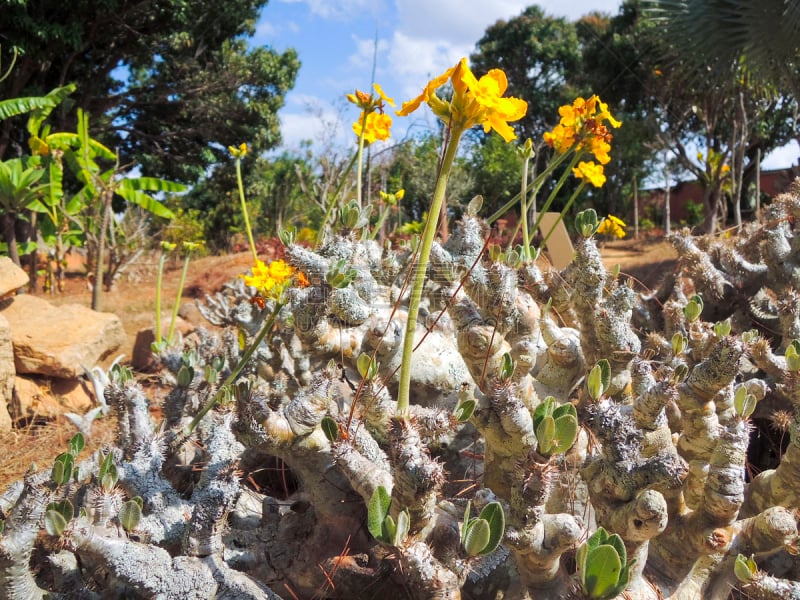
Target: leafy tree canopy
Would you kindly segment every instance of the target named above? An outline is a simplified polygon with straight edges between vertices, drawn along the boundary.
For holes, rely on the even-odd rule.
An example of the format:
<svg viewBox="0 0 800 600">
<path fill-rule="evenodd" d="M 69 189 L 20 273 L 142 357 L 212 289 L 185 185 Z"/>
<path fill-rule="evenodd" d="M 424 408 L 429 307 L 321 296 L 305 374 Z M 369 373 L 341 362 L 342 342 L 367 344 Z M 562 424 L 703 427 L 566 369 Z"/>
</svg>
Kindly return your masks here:
<svg viewBox="0 0 800 600">
<path fill-rule="evenodd" d="M 279 53 L 267 47 L 248 49 L 244 38 L 253 34 L 255 21 L 266 0 L 232 0 L 222 3 L 211 0 L 155 0 L 148 2 L 77 0 L 70 2 L 50 0 L 0 0 L 3 19 L 2 43 L 3 61 L 6 65 L 14 47 L 21 53 L 10 76 L 0 84 L 0 98 L 43 95 L 53 88 L 72 82 L 79 84 L 70 101 L 93 115 L 94 134 L 111 148 L 119 148 L 123 164 L 135 161 L 150 175 L 190 182 L 227 154 L 226 146 L 246 141 L 256 153 L 279 144 L 279 123 L 276 115 L 285 94 L 293 86 L 299 63 L 295 50 Z M 0 159 L 9 157 L 27 146 L 23 120 L 6 120 L 0 132 Z M 72 130 L 72 112 L 66 104 L 56 117 L 55 129 Z"/>
</svg>

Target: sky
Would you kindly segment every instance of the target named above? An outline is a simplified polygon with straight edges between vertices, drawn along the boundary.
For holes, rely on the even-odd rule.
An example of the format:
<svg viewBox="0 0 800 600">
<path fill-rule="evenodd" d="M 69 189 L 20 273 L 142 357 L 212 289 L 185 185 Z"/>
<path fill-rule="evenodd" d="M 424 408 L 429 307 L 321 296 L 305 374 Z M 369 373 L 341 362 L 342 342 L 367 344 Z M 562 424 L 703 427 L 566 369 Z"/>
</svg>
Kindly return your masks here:
<svg viewBox="0 0 800 600">
<path fill-rule="evenodd" d="M 297 50 L 301 64 L 294 89 L 287 94 L 284 106 L 279 113 L 284 148 L 297 150 L 303 140 L 311 140 L 318 149 L 331 140 L 338 149 L 356 141 L 350 127 L 360 111 L 344 98 L 356 89 L 370 91 L 374 62 L 375 80 L 397 105 L 418 95 L 428 80 L 456 64 L 461 57 L 470 55 L 487 28 L 498 20 L 514 18 L 533 2 L 529 0 L 270 0 L 262 11 L 251 46 L 267 45 L 281 52 L 289 48 Z M 539 4 L 547 14 L 572 20 L 594 11 L 616 14 L 621 0 L 539 0 Z M 391 136 L 395 140 L 416 132 L 434 129 L 434 117 L 427 109 L 403 118 L 395 117 Z M 782 168 L 796 162 L 799 154 L 797 142 L 765 158 L 762 168 Z"/>
</svg>

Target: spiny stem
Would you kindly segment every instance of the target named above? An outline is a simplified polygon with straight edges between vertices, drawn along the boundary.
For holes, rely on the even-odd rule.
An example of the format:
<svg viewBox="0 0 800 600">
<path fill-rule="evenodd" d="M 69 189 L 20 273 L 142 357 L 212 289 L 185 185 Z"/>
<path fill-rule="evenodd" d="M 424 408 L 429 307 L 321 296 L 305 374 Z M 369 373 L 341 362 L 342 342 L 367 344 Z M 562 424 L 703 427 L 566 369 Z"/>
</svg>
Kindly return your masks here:
<svg viewBox="0 0 800 600">
<path fill-rule="evenodd" d="M 188 433 L 192 432 L 203 418 L 214 406 L 219 400 L 222 395 L 224 390 L 236 380 L 244 367 L 250 359 L 262 342 L 272 330 L 277 316 L 285 302 L 278 302 L 269 318 L 265 324 L 239 361 L 234 369 L 220 386 L 217 391 L 211 399 L 200 411 L 194 418 L 188 427 Z"/>
</svg>

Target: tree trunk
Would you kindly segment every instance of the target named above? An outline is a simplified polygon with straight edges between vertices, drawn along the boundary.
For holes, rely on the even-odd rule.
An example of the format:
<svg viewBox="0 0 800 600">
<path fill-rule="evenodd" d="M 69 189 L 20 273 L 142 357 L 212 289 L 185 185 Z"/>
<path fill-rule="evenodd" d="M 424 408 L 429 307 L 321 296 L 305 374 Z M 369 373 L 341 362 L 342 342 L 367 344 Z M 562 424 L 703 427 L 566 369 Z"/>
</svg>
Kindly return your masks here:
<svg viewBox="0 0 800 600">
<path fill-rule="evenodd" d="M 7 245 L 7 250 L 9 258 L 18 266 L 21 266 L 16 240 L 15 226 L 16 220 L 13 214 L 9 213 L 5 213 L 3 216 L 3 235 Z"/>
<path fill-rule="evenodd" d="M 91 309 L 97 311 L 101 310 L 101 303 L 103 287 L 103 276 L 105 253 L 106 232 L 109 226 L 111 215 L 111 206 L 112 194 L 111 190 L 104 190 L 102 194 L 102 212 L 101 225 L 98 237 L 95 261 L 94 279 L 92 291 L 92 298 Z"/>
</svg>

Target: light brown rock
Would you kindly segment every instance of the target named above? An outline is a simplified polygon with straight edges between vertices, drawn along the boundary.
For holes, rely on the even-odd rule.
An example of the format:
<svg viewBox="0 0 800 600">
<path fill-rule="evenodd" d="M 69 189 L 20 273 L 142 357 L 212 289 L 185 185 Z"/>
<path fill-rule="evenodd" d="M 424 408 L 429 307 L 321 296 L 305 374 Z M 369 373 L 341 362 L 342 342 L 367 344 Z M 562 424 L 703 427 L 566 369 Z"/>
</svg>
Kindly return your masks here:
<svg viewBox="0 0 800 600">
<path fill-rule="evenodd" d="M 84 414 L 96 404 L 93 393 L 87 384 L 80 380 L 51 379 L 39 377 L 18 376 L 15 383 L 12 410 L 14 421 L 37 419 L 35 418 L 51 419 L 68 412 Z"/>
<path fill-rule="evenodd" d="M 16 290 L 28 284 L 29 280 L 28 274 L 18 266 L 7 256 L 0 256 L 0 296 Z"/>
<path fill-rule="evenodd" d="M 10 323 L 14 352 L 14 362 L 17 373 L 32 373 L 73 380 L 83 374 L 83 366 L 91 368 L 122 346 L 126 341 L 125 331 L 119 317 L 111 313 L 96 312 L 84 306 L 73 304 L 55 306 L 46 301 L 32 295 L 18 295 L 0 305 L 0 312 Z"/>
<path fill-rule="evenodd" d="M 11 418 L 9 414 L 8 407 L 12 402 L 15 377 L 15 372 L 13 354 L 13 348 L 10 327 L 7 320 L 0 314 L 0 431 L 10 431 L 12 424 Z"/>
</svg>

